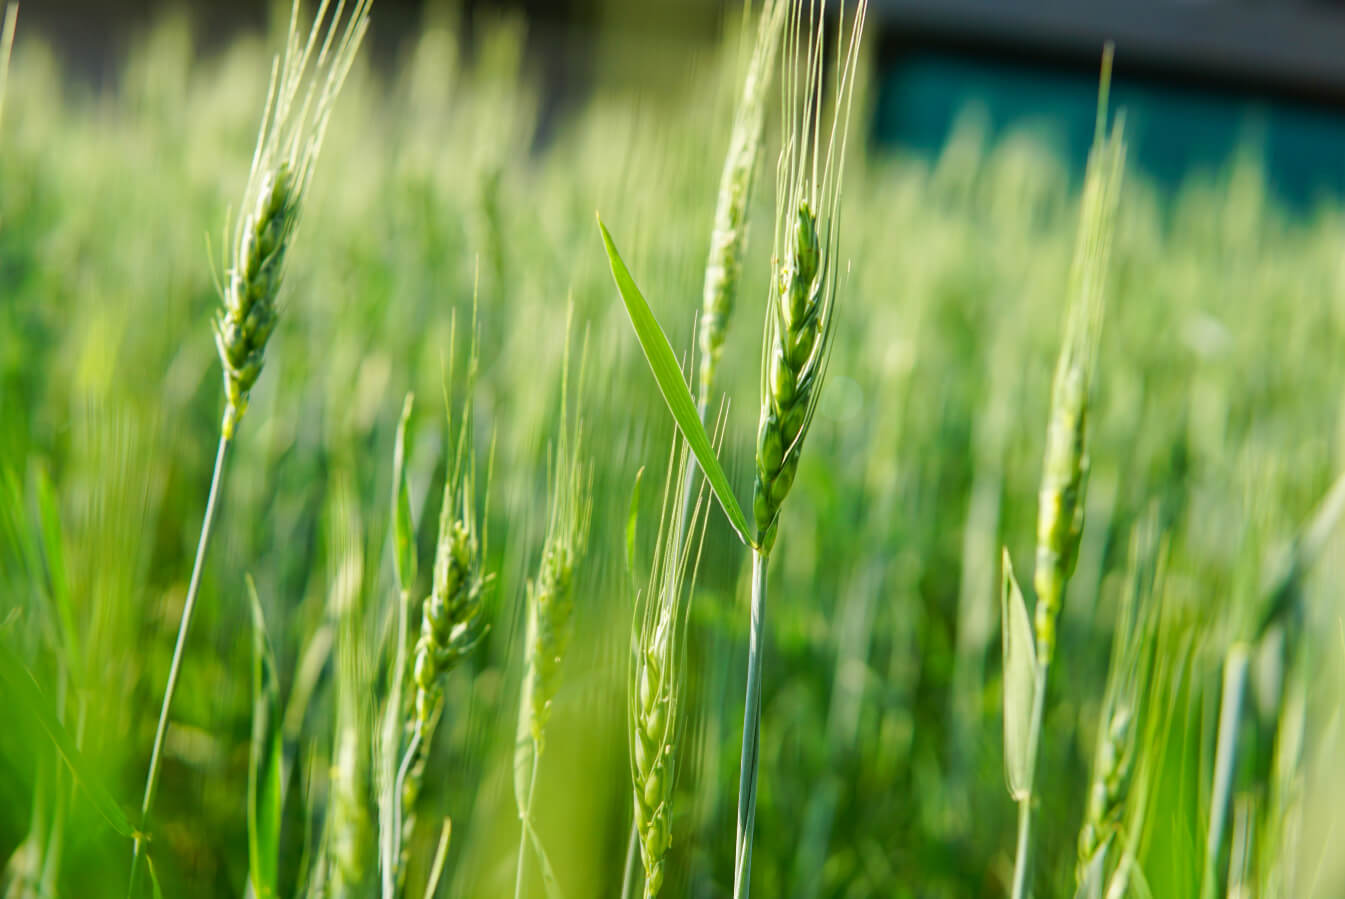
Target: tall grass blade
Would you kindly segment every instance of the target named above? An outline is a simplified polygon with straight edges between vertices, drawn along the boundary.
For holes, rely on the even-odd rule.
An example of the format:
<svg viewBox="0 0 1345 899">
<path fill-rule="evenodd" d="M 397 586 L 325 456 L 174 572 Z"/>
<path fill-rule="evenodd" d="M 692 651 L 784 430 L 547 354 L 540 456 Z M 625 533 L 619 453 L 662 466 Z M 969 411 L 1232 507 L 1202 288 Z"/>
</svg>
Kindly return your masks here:
<svg viewBox="0 0 1345 899">
<path fill-rule="evenodd" d="M 258 899 L 277 896 L 281 822 L 283 805 L 283 745 L 275 661 L 255 583 L 249 574 L 247 582 L 253 625 L 252 695 L 253 699 L 252 734 L 249 759 L 247 816 L 249 873 L 253 890 Z"/>
<path fill-rule="evenodd" d="M 19 713 L 37 723 L 50 740 L 70 771 L 76 783 L 83 789 L 107 824 L 121 836 L 131 838 L 135 836 L 135 830 L 121 808 L 106 789 L 89 772 L 87 764 L 68 731 L 51 710 L 31 673 L 6 640 L 0 640 L 0 680 L 3 684 L 3 693 Z"/>
</svg>

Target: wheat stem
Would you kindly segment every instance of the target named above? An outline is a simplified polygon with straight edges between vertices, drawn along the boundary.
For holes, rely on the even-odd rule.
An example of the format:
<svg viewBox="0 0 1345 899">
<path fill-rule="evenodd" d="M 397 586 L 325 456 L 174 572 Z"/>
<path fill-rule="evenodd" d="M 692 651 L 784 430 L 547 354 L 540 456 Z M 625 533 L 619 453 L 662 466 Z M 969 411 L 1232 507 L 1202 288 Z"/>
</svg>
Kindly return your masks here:
<svg viewBox="0 0 1345 899">
<path fill-rule="evenodd" d="M 631 899 L 635 885 L 635 880 L 637 865 L 639 838 L 638 829 L 638 823 L 633 818 L 627 844 L 627 848 L 622 877 L 622 884 L 621 899 Z"/>
<path fill-rule="evenodd" d="M 1026 794 L 1019 804 L 1018 826 L 1013 885 L 1011 895 L 1013 899 L 1023 899 L 1027 895 L 1031 854 L 1031 839 L 1032 807 L 1035 797 L 1036 762 L 1038 747 L 1044 719 L 1045 697 L 1048 680 L 1049 663 L 1041 662 L 1037 667 L 1029 732 L 1028 754 L 1029 764 Z"/>
<path fill-rule="evenodd" d="M 1242 702 L 1250 665 L 1250 654 L 1246 644 L 1236 644 L 1228 650 L 1225 661 L 1217 744 L 1201 891 L 1201 899 L 1213 899 L 1219 891 L 1218 861 L 1222 848 L 1237 752 L 1237 739 Z"/>
<path fill-rule="evenodd" d="M 128 896 L 134 896 L 138 880 L 139 864 L 147 837 L 148 822 L 157 788 L 161 758 L 169 716 L 185 651 L 186 640 L 198 594 L 205 555 L 208 545 L 224 469 L 229 439 L 221 434 L 218 444 L 213 473 L 190 581 L 181 616 L 179 628 L 164 694 L 152 749 L 142 805 L 140 830 L 135 838 Z"/>
<path fill-rule="evenodd" d="M 750 619 L 749 652 L 746 689 L 736 832 L 734 899 L 747 899 L 750 888 L 750 873 L 757 790 L 761 697 L 761 668 L 766 598 L 766 574 L 768 555 L 757 550 L 753 554 L 752 589 Z"/>
</svg>

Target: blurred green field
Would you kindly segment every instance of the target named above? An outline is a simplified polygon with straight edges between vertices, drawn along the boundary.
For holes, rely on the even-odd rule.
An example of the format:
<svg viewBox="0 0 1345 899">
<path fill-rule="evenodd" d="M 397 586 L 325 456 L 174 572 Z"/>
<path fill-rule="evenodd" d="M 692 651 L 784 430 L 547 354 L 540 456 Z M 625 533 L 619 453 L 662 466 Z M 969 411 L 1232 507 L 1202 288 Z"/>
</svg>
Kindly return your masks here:
<svg viewBox="0 0 1345 899">
<path fill-rule="evenodd" d="M 621 72 L 658 64 L 614 40 L 600 48 L 593 91 L 538 140 L 540 98 L 524 57 L 522 21 L 479 21 L 467 55 L 457 23 L 428 19 L 386 71 L 359 60 L 337 107 L 288 266 L 278 329 L 234 448 L 171 725 L 149 852 L 165 896 L 241 896 L 248 888 L 246 797 L 252 720 L 250 574 L 266 614 L 283 699 L 314 675 L 311 695 L 285 709 L 290 772 L 279 870 L 284 895 L 303 885 L 329 805 L 337 709 L 338 595 L 353 596 L 368 639 L 384 642 L 397 593 L 388 524 L 394 437 L 405 393 L 417 394 L 407 456 L 425 592 L 446 468 L 445 404 L 473 406 L 477 455 L 490 463 L 485 643 L 450 676 L 407 882 L 424 883 L 444 815 L 453 824 L 441 896 L 510 896 L 520 833 L 512 786 L 526 582 L 536 570 L 546 523 L 548 444 L 557 437 L 566 316 L 587 356 L 576 398 L 593 467 L 591 548 L 576 573 L 576 626 L 538 779 L 535 823 L 567 897 L 617 896 L 630 820 L 625 684 L 634 598 L 624 556 L 635 471 L 647 465 L 639 557 L 648 559 L 672 426 L 613 285 L 593 215 L 599 210 L 679 352 L 690 352 L 720 170 L 742 72 L 737 32 L 678 81 Z M 759 896 L 1002 897 L 1012 876 L 1016 809 L 1005 788 L 1001 722 L 1000 545 L 1030 572 L 1053 364 L 1060 344 L 1079 203 L 1069 166 L 1029 133 L 987 144 L 969 122 L 933 161 L 869 154 L 862 83 L 846 187 L 839 315 L 830 372 L 772 566 L 753 884 Z M 1259 632 L 1287 551 L 1345 464 L 1345 211 L 1332 205 L 1295 217 L 1279 208 L 1252 153 L 1164 194 L 1129 171 L 1121 201 L 1092 417 L 1087 525 L 1064 610 L 1041 759 L 1037 896 L 1070 896 L 1113 636 L 1136 532 L 1149 520 L 1165 545 L 1155 669 L 1121 836 L 1139 866 L 1128 896 L 1195 897 L 1201 890 L 1225 656 L 1239 644 L 1253 652 L 1225 852 L 1232 896 L 1345 896 L 1341 707 L 1345 697 L 1345 546 L 1334 536 Z M 211 330 L 224 219 L 242 193 L 277 34 L 202 53 L 183 19 L 169 19 L 137 40 L 118 78 L 94 90 L 20 26 L 0 131 L 0 630 L 98 779 L 129 817 L 137 808 L 219 436 L 220 371 Z M 731 896 L 750 559 L 715 509 L 690 614 L 684 733 L 665 896 Z M 106 825 L 34 716 L 17 707 L 0 721 L 0 846 L 9 896 L 124 896 L 132 845 Z M 739 306 L 721 368 L 728 409 L 723 460 L 740 497 L 750 496 L 779 125 L 771 119 Z M 464 351 L 476 294 L 481 369 L 470 397 L 448 368 Z M 385 685 L 369 671 L 369 708 Z"/>
</svg>

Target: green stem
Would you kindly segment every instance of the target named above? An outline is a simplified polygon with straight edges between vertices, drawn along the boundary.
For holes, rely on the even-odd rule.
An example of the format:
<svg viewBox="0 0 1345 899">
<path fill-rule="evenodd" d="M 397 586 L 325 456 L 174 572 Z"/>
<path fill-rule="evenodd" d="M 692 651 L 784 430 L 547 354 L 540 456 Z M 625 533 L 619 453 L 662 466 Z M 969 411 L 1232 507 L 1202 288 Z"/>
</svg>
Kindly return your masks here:
<svg viewBox="0 0 1345 899">
<path fill-rule="evenodd" d="M 638 850 L 638 831 L 636 823 L 632 823 L 623 870 L 621 899 L 632 899 L 635 885 Z"/>
<path fill-rule="evenodd" d="M 527 829 L 526 821 L 521 823 L 520 832 L 520 842 L 516 870 L 516 876 L 514 894 L 514 899 L 520 899 L 523 895 L 522 891 L 525 874 L 525 856 L 527 845 Z"/>
<path fill-rule="evenodd" d="M 761 674 L 766 596 L 766 574 L 768 557 L 760 551 L 754 551 L 750 617 L 749 650 L 740 770 L 735 856 L 734 899 L 747 899 L 750 891 L 750 870 L 756 806 L 761 702 Z"/>
<path fill-rule="evenodd" d="M 537 742 L 533 741 L 529 787 L 525 807 L 521 812 L 520 843 L 517 863 L 514 899 L 521 899 L 526 870 L 525 861 L 529 835 L 531 808 L 535 791 L 540 753 Z"/>
<path fill-rule="evenodd" d="M 1011 893 L 1012 899 L 1024 899 L 1028 895 L 1031 863 L 1031 827 L 1032 807 L 1035 797 L 1035 784 L 1040 736 L 1043 726 L 1045 702 L 1048 681 L 1049 663 L 1040 663 L 1037 668 L 1028 742 L 1028 777 L 1026 794 L 1019 804 L 1018 832 L 1013 884 Z"/>
<path fill-rule="evenodd" d="M 1219 892 L 1218 860 L 1221 852 L 1236 759 L 1236 743 L 1242 702 L 1249 666 L 1248 648 L 1239 642 L 1228 649 L 1225 662 L 1210 814 L 1201 892 L 1202 899 L 1213 899 Z"/>
<path fill-rule="evenodd" d="M 151 754 L 141 812 L 141 824 L 135 840 L 128 895 L 134 897 L 137 885 L 141 858 L 143 854 L 149 818 L 157 788 L 162 753 L 170 711 L 185 651 L 186 641 L 199 590 L 204 560 L 209 541 L 222 478 L 229 439 L 222 434 L 218 444 L 213 473 L 191 577 L 181 616 L 179 629 L 164 694 Z"/>
<path fill-rule="evenodd" d="M 397 869 L 405 843 L 402 827 L 402 791 L 406 774 L 405 760 L 399 768 L 394 768 L 400 747 L 399 727 L 402 713 L 402 691 L 407 663 L 408 609 L 411 599 L 410 591 L 400 591 L 397 621 L 397 646 L 392 672 L 392 683 L 384 714 L 382 738 L 383 756 L 380 762 L 380 775 L 382 791 L 380 815 L 387 832 L 381 834 L 382 894 L 385 899 L 394 899 L 396 893 Z"/>
</svg>

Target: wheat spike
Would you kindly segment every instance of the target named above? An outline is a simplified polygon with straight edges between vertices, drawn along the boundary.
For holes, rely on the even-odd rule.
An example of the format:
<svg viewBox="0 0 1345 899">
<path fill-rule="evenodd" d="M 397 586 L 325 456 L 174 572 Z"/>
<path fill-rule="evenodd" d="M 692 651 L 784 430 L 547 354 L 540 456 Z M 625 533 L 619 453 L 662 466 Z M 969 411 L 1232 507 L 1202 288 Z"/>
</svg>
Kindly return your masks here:
<svg viewBox="0 0 1345 899">
<path fill-rule="evenodd" d="M 347 13 L 345 0 L 321 0 L 306 40 L 301 41 L 298 26 L 299 1 L 294 0 L 285 52 L 273 65 L 271 82 L 242 206 L 245 212 L 232 234 L 227 234 L 222 306 L 214 325 L 216 343 L 223 370 L 226 406 L 221 427 L 224 438 L 232 439 L 263 366 L 266 346 L 278 320 L 277 304 L 285 270 L 286 255 L 299 223 L 302 207 L 324 139 L 331 111 L 368 27 L 368 14 L 372 0 L 356 0 Z"/>
<path fill-rule="evenodd" d="M 644 897 L 657 897 L 663 883 L 665 858 L 672 841 L 672 796 L 676 773 L 679 701 L 685 660 L 684 632 L 704 533 L 704 485 L 689 512 L 685 529 L 681 528 L 681 513 L 673 501 L 684 494 L 689 451 L 679 438 L 670 454 L 655 554 L 647 585 L 637 598 L 628 691 L 629 736 L 634 818 L 644 872 Z"/>
<path fill-rule="evenodd" d="M 748 231 L 748 209 L 764 138 L 765 99 L 772 77 L 787 7 L 785 0 L 766 0 L 759 19 L 756 40 L 734 116 L 729 148 L 721 175 L 709 252 L 706 266 L 699 338 L 701 351 L 699 396 L 702 418 L 705 413 L 723 349 L 728 326 L 736 301 Z"/>
</svg>

